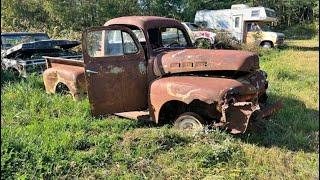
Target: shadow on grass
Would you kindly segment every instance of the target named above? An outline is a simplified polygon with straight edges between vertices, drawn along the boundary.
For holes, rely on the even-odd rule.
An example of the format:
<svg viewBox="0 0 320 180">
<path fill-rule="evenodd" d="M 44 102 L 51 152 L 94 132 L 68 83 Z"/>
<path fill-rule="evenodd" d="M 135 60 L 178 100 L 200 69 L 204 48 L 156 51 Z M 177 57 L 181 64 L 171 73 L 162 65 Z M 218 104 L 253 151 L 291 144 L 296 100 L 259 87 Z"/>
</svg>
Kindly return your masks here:
<svg viewBox="0 0 320 180">
<path fill-rule="evenodd" d="M 279 46 L 278 49 L 283 50 L 288 50 L 303 51 L 319 51 L 319 47 L 306 47 L 302 46 L 286 45 L 282 45 L 284 46 Z"/>
<path fill-rule="evenodd" d="M 12 72 L 6 70 L 2 70 L 1 68 L 1 87 L 7 83 L 11 83 L 20 82 L 23 78 L 16 75 Z"/>
<path fill-rule="evenodd" d="M 293 151 L 297 151 L 301 150 L 307 152 L 319 152 L 319 111 L 314 109 L 310 109 L 306 107 L 303 101 L 289 97 L 276 96 L 271 94 L 269 100 L 270 103 L 273 103 L 279 100 L 284 104 L 284 107 L 264 121 L 262 125 L 263 128 L 253 130 L 249 130 L 243 135 L 237 135 L 233 137 L 247 143 L 254 144 L 258 146 L 267 147 L 271 147 L 275 146 L 283 149 L 287 149 Z M 138 117 L 134 126 L 137 128 L 142 128 L 163 127 L 156 124 L 152 121 L 145 117 Z"/>
<path fill-rule="evenodd" d="M 314 109 L 310 109 L 305 106 L 304 102 L 293 98 L 283 97 L 271 95 L 270 99 L 271 103 L 277 100 L 283 101 L 284 107 L 275 114 L 271 116 L 264 122 L 263 126 L 264 128 L 249 131 L 245 134 L 240 136 L 236 136 L 236 138 L 240 138 L 242 141 L 260 146 L 268 147 L 277 146 L 277 147 L 294 151 L 297 151 L 301 150 L 307 152 L 319 152 L 319 111 Z"/>
</svg>

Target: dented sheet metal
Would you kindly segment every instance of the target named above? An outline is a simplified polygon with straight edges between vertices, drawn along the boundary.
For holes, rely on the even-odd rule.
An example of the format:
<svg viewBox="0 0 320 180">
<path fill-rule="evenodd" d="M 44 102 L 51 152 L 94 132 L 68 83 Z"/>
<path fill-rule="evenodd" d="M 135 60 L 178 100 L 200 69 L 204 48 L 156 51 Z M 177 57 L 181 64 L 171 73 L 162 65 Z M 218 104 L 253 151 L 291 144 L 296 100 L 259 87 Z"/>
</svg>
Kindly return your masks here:
<svg viewBox="0 0 320 180">
<path fill-rule="evenodd" d="M 48 69 L 44 72 L 43 78 L 45 86 L 45 88 L 47 93 L 55 93 L 57 90 L 57 86 L 60 82 L 61 83 L 67 86 L 70 91 L 70 92 L 74 99 L 81 99 L 86 93 L 87 92 L 85 79 L 84 73 L 83 62 L 79 60 L 73 60 L 58 58 L 50 57 L 46 57 L 47 65 Z M 61 63 L 64 62 L 63 64 Z"/>
<path fill-rule="evenodd" d="M 236 89 L 241 94 L 256 94 L 256 89 L 252 85 L 248 84 L 244 84 L 238 81 L 231 79 L 217 78 L 213 78 L 190 76 L 174 76 L 172 77 L 162 78 L 155 81 L 151 84 L 150 89 L 150 101 L 152 105 L 153 109 L 151 115 L 155 120 L 157 122 L 159 118 L 159 113 L 161 108 L 166 102 L 175 100 L 182 102 L 186 104 L 190 104 L 194 100 L 199 100 L 208 104 L 222 102 L 222 100 L 225 95 L 225 93 L 231 89 Z M 221 107 L 217 106 L 217 110 L 221 111 Z"/>
<path fill-rule="evenodd" d="M 230 130 L 230 133 L 235 134 L 244 133 L 247 129 L 249 122 L 254 113 L 259 111 L 260 109 L 259 104 L 257 104 L 250 102 L 236 102 L 238 103 L 230 104 L 224 104 L 222 107 L 222 115 L 221 122 L 225 125 L 228 130 Z"/>
</svg>

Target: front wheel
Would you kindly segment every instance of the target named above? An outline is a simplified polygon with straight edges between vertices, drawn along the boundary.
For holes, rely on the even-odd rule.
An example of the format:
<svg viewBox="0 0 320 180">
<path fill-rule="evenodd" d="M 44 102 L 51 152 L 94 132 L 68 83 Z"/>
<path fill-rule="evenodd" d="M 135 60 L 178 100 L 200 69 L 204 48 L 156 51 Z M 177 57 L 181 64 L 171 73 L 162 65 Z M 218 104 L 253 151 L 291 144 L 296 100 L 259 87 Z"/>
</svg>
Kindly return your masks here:
<svg viewBox="0 0 320 180">
<path fill-rule="evenodd" d="M 270 42 L 263 42 L 262 45 L 262 47 L 267 49 L 272 48 L 272 43 Z"/>
<path fill-rule="evenodd" d="M 174 124 L 175 128 L 182 130 L 193 131 L 200 131 L 204 128 L 202 124 L 203 120 L 200 116 L 195 113 L 191 112 L 187 112 L 180 115 L 179 116 L 175 121 Z"/>
</svg>

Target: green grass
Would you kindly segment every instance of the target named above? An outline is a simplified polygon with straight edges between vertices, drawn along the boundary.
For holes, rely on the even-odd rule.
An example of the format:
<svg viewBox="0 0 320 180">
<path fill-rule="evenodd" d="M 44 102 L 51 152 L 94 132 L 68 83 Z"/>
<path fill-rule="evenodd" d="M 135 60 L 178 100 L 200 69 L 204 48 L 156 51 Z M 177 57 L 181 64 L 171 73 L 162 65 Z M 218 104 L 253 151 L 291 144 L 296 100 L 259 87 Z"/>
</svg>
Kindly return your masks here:
<svg viewBox="0 0 320 180">
<path fill-rule="evenodd" d="M 190 134 L 176 131 L 169 126 L 158 127 L 151 123 L 140 121 L 132 121 L 112 116 L 101 119 L 91 118 L 89 111 L 89 104 L 87 100 L 76 102 L 69 96 L 49 95 L 45 93 L 41 77 L 32 76 L 26 80 L 14 78 L 3 71 L 1 75 L 1 173 L 1 179 L 16 178 L 24 179 L 51 178 L 76 178 L 143 179 L 251 179 L 318 179 L 319 151 L 319 69 L 318 40 L 308 40 L 306 41 L 289 41 L 287 46 L 280 49 L 261 51 L 261 68 L 268 72 L 270 85 L 269 93 L 271 101 L 281 100 L 286 106 L 276 114 L 272 116 L 266 124 L 266 130 L 258 132 L 249 132 L 241 136 L 233 136 L 224 132 L 215 131 L 205 134 Z"/>
</svg>

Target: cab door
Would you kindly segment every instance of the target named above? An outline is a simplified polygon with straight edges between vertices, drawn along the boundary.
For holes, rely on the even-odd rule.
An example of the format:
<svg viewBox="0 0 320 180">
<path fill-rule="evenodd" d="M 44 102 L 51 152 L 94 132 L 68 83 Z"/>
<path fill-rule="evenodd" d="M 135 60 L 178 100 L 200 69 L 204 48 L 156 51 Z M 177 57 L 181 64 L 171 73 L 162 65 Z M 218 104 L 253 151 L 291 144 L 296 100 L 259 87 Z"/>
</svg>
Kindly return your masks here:
<svg viewBox="0 0 320 180">
<path fill-rule="evenodd" d="M 147 84 L 146 61 L 142 47 L 134 34 L 129 28 L 122 26 L 107 26 L 103 27 L 89 28 L 83 34 L 83 55 L 85 67 L 85 74 L 89 101 L 92 115 L 94 116 L 137 110 L 145 110 L 147 107 Z"/>
</svg>

